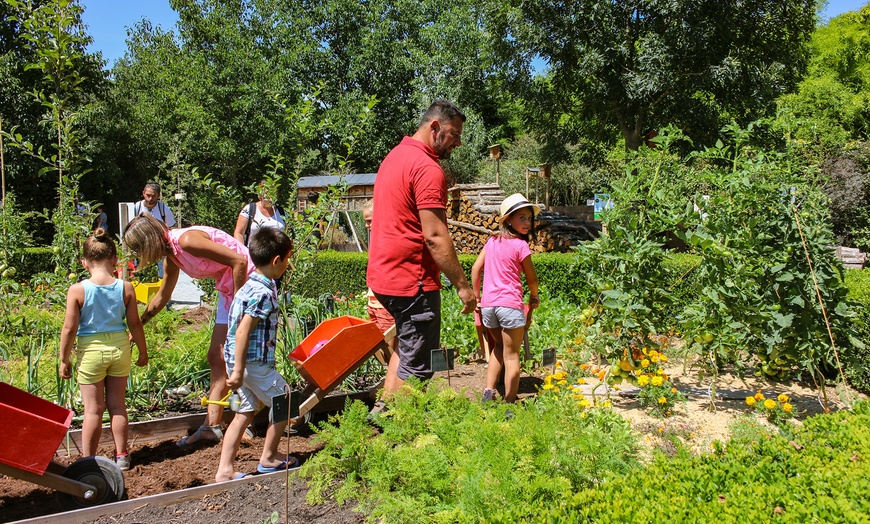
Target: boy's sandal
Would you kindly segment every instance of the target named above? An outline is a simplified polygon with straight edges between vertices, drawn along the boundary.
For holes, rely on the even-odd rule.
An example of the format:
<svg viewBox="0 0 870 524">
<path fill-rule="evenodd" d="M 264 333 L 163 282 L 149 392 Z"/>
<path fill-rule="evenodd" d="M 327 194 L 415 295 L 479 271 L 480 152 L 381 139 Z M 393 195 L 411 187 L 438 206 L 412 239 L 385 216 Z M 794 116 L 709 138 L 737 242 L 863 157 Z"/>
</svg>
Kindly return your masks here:
<svg viewBox="0 0 870 524">
<path fill-rule="evenodd" d="M 223 436 L 221 425 L 211 426 L 202 425 L 194 433 L 189 436 L 182 438 L 177 444 L 178 447 L 183 447 L 190 446 L 202 441 L 213 442 L 219 442 Z"/>
</svg>

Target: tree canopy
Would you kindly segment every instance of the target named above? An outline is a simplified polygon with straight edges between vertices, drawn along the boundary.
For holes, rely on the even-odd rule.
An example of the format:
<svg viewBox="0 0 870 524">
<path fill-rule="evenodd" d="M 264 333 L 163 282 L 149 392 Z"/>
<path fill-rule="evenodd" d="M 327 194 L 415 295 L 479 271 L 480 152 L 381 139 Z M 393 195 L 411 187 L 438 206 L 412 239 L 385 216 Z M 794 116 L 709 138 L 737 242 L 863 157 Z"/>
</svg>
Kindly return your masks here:
<svg viewBox="0 0 870 524">
<path fill-rule="evenodd" d="M 511 14 L 503 17 L 503 35 L 514 42 L 506 48 L 520 55 L 523 64 L 536 55 L 547 63 L 547 81 L 536 84 L 537 96 L 558 113 L 619 129 L 627 147 L 636 150 L 648 132 L 669 124 L 682 128 L 688 136 L 701 143 L 713 141 L 722 125 L 732 119 L 744 124 L 772 112 L 777 97 L 792 90 L 806 69 L 810 50 L 807 44 L 816 22 L 815 0 L 764 0 L 742 1 L 700 0 L 581 0 L 570 2 L 543 0 L 532 2 L 511 0 Z"/>
</svg>

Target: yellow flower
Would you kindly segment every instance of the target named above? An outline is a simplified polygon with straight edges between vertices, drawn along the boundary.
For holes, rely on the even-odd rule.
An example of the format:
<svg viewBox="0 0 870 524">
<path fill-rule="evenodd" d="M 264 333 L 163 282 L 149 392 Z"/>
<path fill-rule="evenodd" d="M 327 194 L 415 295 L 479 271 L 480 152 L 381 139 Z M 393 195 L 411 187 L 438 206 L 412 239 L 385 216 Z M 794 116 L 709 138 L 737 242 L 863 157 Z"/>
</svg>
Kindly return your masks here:
<svg viewBox="0 0 870 524">
<path fill-rule="evenodd" d="M 564 386 L 568 385 L 568 381 L 563 379 L 562 379 L 557 382 L 558 385 L 562 385 Z"/>
<path fill-rule="evenodd" d="M 588 383 L 582 378 L 581 378 L 577 380 L 577 384 L 584 385 Z"/>
<path fill-rule="evenodd" d="M 792 412 L 793 407 L 791 403 L 786 402 L 784 403 L 783 404 L 783 410 L 788 413 Z"/>
<path fill-rule="evenodd" d="M 555 379 L 560 381 L 565 380 L 566 376 L 567 378 L 567 373 L 564 371 L 560 371 L 556 373 L 554 377 Z"/>
<path fill-rule="evenodd" d="M 749 406 L 754 406 L 756 402 L 756 400 L 754 396 L 747 396 L 746 399 L 746 404 Z"/>
<path fill-rule="evenodd" d="M 658 403 L 661 404 L 665 404 L 667 403 L 667 399 L 663 396 L 662 396 L 658 398 Z"/>
<path fill-rule="evenodd" d="M 787 394 L 781 393 L 777 398 L 778 401 L 783 404 L 789 402 L 790 398 Z"/>
<path fill-rule="evenodd" d="M 656 375 L 664 376 L 664 371 L 661 369 L 657 369 L 656 371 Z"/>
<path fill-rule="evenodd" d="M 650 362 L 649 359 L 643 359 L 641 363 L 641 367 L 644 368 L 646 368 L 650 366 Z"/>
<path fill-rule="evenodd" d="M 667 359 L 666 355 L 663 355 L 663 353 L 660 357 L 661 362 L 667 362 L 668 359 Z"/>
<path fill-rule="evenodd" d="M 579 388 L 581 387 L 575 385 L 575 386 L 572 387 L 572 392 L 576 394 L 578 394 L 582 392 L 582 388 Z"/>
<path fill-rule="evenodd" d="M 553 375 L 549 375 L 545 377 L 544 382 L 546 384 L 551 384 L 553 379 L 552 376 Z"/>
<path fill-rule="evenodd" d="M 554 389 L 554 388 L 553 384 L 549 383 L 545 383 L 543 387 L 544 390 L 550 390 Z"/>
<path fill-rule="evenodd" d="M 649 354 L 648 352 L 648 348 L 644 347 L 642 350 L 642 352 L 644 355 L 648 355 Z"/>
<path fill-rule="evenodd" d="M 557 360 L 555 365 L 557 369 L 558 368 L 562 368 L 563 366 L 563 362 L 561 360 Z"/>
<path fill-rule="evenodd" d="M 672 388 L 670 393 L 677 394 L 677 390 L 676 388 Z"/>
<path fill-rule="evenodd" d="M 558 391 L 559 393 L 559 387 L 557 386 L 553 386 L 553 391 L 557 393 Z"/>
<path fill-rule="evenodd" d="M 637 380 L 640 387 L 645 386 L 649 384 L 649 376 L 645 375 L 641 375 Z"/>
<path fill-rule="evenodd" d="M 764 401 L 764 407 L 769 410 L 773 410 L 776 406 L 776 402 L 772 399 L 768 399 Z"/>
<path fill-rule="evenodd" d="M 578 406 L 582 408 L 585 408 L 590 406 L 590 402 L 588 400 L 584 399 L 579 402 L 578 401 Z"/>
<path fill-rule="evenodd" d="M 577 400 L 581 400 L 585 398 L 586 397 L 582 394 L 573 394 L 572 397 Z"/>
<path fill-rule="evenodd" d="M 652 386 L 661 386 L 663 382 L 663 380 L 661 376 L 656 376 L 651 379 Z"/>
<path fill-rule="evenodd" d="M 757 392 L 755 396 L 754 397 L 756 401 L 761 401 L 765 399 L 764 395 L 762 394 L 761 390 L 757 390 Z"/>
</svg>

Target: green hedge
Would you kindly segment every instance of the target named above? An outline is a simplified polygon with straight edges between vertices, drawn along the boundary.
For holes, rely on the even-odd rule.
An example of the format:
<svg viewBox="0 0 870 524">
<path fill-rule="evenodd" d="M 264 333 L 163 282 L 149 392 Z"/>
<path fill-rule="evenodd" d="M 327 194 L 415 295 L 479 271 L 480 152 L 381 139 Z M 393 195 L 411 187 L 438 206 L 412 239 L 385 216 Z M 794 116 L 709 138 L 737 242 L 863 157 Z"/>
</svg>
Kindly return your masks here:
<svg viewBox="0 0 870 524">
<path fill-rule="evenodd" d="M 318 297 L 325 293 L 358 294 L 366 291 L 366 268 L 368 257 L 368 253 L 352 252 L 321 251 L 317 255 L 314 265 L 308 272 L 302 282 L 295 284 L 291 291 L 295 294 L 306 297 Z"/>
<path fill-rule="evenodd" d="M 366 290 L 365 275 L 367 260 L 367 253 L 325 251 L 318 254 L 314 267 L 309 273 L 304 282 L 298 285 L 293 291 L 307 297 L 315 297 L 325 293 L 358 293 Z M 541 253 L 532 256 L 540 284 L 548 289 L 551 295 L 566 298 L 577 304 L 585 304 L 596 298 L 597 292 L 581 279 L 582 272 L 578 270 L 576 257 L 570 253 Z M 698 264 L 698 257 L 692 255 L 676 254 L 669 257 L 667 264 L 675 279 L 670 289 L 679 298 L 694 291 L 690 269 Z M 463 255 L 458 256 L 461 265 L 469 278 L 476 255 Z"/>
</svg>

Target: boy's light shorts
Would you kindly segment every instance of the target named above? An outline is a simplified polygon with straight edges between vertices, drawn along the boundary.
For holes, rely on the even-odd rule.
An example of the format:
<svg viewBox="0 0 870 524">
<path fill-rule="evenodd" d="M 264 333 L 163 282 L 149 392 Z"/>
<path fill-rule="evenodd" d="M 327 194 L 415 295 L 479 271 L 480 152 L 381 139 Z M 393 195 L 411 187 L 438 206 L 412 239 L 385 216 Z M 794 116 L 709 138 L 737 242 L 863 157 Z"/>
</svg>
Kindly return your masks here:
<svg viewBox="0 0 870 524">
<path fill-rule="evenodd" d="M 94 384 L 103 380 L 106 376 L 117 377 L 128 377 L 131 369 L 131 348 L 127 331 L 112 333 L 105 333 L 78 337 L 76 353 L 77 357 L 77 381 L 81 384 Z"/>
<path fill-rule="evenodd" d="M 238 413 L 258 412 L 265 406 L 272 408 L 272 397 L 285 394 L 289 389 L 286 381 L 274 367 L 261 362 L 248 362 L 245 367 L 243 385 L 237 389 L 241 401 Z M 234 364 L 226 364 L 227 376 L 232 374 Z"/>
<path fill-rule="evenodd" d="M 481 315 L 484 326 L 490 329 L 509 329 L 524 328 L 526 323 L 525 316 L 523 310 L 514 308 L 498 307 L 487 307 L 481 308 Z"/>
</svg>

